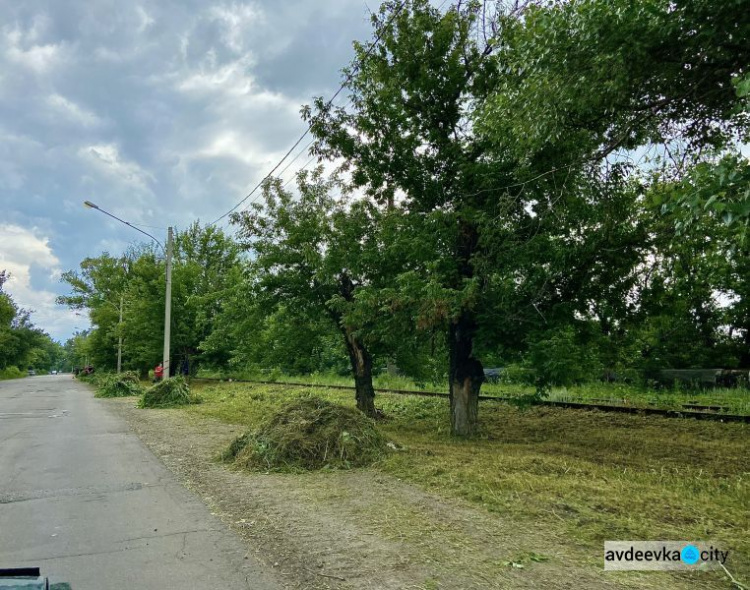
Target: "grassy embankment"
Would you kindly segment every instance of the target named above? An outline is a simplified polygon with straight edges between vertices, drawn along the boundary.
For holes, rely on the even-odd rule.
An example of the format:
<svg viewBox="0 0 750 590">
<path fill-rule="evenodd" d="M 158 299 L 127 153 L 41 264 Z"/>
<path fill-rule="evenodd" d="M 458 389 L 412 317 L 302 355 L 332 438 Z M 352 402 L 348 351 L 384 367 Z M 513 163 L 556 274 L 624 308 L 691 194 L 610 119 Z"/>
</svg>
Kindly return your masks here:
<svg viewBox="0 0 750 590">
<path fill-rule="evenodd" d="M 522 411 L 506 404 L 482 403 L 480 410 L 482 436 L 473 441 L 452 440 L 447 429 L 447 403 L 445 399 L 379 394 L 377 404 L 388 417 L 380 426 L 385 436 L 405 449 L 391 454 L 375 468 L 449 497 L 459 497 L 483 509 L 509 517 L 520 526 L 549 526 L 597 556 L 604 540 L 713 540 L 735 550 L 734 566 L 745 579 L 750 572 L 748 530 L 750 526 L 750 425 L 713 422 L 537 407 Z M 258 424 L 285 401 L 311 393 L 339 404 L 353 405 L 352 393 L 320 387 L 290 388 L 279 385 L 211 384 L 195 384 L 204 402 L 185 411 L 251 427 Z"/>
</svg>

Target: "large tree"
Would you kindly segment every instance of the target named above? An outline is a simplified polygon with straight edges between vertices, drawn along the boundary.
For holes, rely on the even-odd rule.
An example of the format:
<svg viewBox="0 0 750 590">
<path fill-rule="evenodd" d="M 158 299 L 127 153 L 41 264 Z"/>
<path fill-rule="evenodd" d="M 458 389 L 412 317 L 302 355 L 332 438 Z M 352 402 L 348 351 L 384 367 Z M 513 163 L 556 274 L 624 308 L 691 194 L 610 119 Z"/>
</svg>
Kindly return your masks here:
<svg viewBox="0 0 750 590">
<path fill-rule="evenodd" d="M 402 211 L 408 236 L 399 242 L 411 264 L 402 269 L 395 301 L 415 305 L 417 325 L 424 328 L 444 327 L 447 333 L 448 367 L 452 433 L 471 436 L 477 428 L 478 397 L 484 374 L 480 354 L 504 339 L 506 344 L 518 347 L 538 324 L 553 321 L 552 308 L 569 318 L 574 311 L 569 302 L 577 297 L 576 285 L 586 285 L 588 273 L 598 265 L 600 278 L 609 275 L 596 244 L 608 244 L 616 233 L 629 234 L 634 227 L 613 228 L 595 208 L 598 191 L 611 197 L 610 214 L 622 207 L 621 196 L 631 198 L 624 185 L 611 178 L 589 178 L 577 171 L 562 178 L 531 177 L 515 158 L 499 151 L 474 130 L 483 107 L 511 74 L 491 55 L 503 41 L 504 30 L 526 7 L 517 4 L 511 13 L 495 16 L 494 27 L 486 24 L 482 3 L 459 4 L 443 14 L 424 0 L 407 3 L 385 3 L 373 22 L 380 43 L 373 49 L 357 45 L 357 58 L 347 74 L 352 109 L 334 109 L 320 99 L 306 112 L 318 141 L 317 152 L 325 157 L 344 158 L 355 185 L 362 187 L 374 201 Z M 590 240 L 586 231 L 603 229 Z"/>
<path fill-rule="evenodd" d="M 352 107 L 336 108 L 319 98 L 305 113 L 317 138 L 316 153 L 329 158 L 344 158 L 355 185 L 362 187 L 375 201 L 404 209 L 413 222 L 412 234 L 433 247 L 434 259 L 404 292 L 432 302 L 422 306 L 435 320 L 447 322 L 452 431 L 460 435 L 472 434 L 476 426 L 478 393 L 483 379 L 480 342 L 490 333 L 519 341 L 530 333 L 550 332 L 550 324 L 574 321 L 605 294 L 610 302 L 624 292 L 643 251 L 644 232 L 632 205 L 644 195 L 631 166 L 633 150 L 652 144 L 674 148 L 677 141 L 697 152 L 723 146 L 745 122 L 736 113 L 735 78 L 743 74 L 750 48 L 738 40 L 748 38 L 747 14 L 737 16 L 740 0 L 717 7 L 714 2 L 656 0 L 634 3 L 623 0 L 588 0 L 512 3 L 508 11 L 488 16 L 488 2 L 460 2 L 443 13 L 424 0 L 385 2 L 373 20 L 378 43 L 370 47 L 356 45 L 357 58 L 345 73 Z"/>
<path fill-rule="evenodd" d="M 478 392 L 484 377 L 482 365 L 475 353 L 474 342 L 478 328 L 475 295 L 479 282 L 473 262 L 479 245 L 478 217 L 481 213 L 481 192 L 490 177 L 504 176 L 484 162 L 482 146 L 475 141 L 469 120 L 476 101 L 481 101 L 496 77 L 496 67 L 486 58 L 493 45 L 479 45 L 475 36 L 480 8 L 474 3 L 441 14 L 425 0 L 404 3 L 386 2 L 372 21 L 379 42 L 373 49 L 357 44 L 355 61 L 347 73 L 352 109 L 333 108 L 319 98 L 305 113 L 318 140 L 316 152 L 327 158 L 344 158 L 352 173 L 353 183 L 364 190 L 378 204 L 405 209 L 412 223 L 410 248 L 415 260 L 424 263 L 433 258 L 428 289 L 435 297 L 422 308 L 425 325 L 447 321 L 452 431 L 460 436 L 473 434 L 476 424 Z M 410 280 L 412 296 L 421 297 Z"/>
</svg>

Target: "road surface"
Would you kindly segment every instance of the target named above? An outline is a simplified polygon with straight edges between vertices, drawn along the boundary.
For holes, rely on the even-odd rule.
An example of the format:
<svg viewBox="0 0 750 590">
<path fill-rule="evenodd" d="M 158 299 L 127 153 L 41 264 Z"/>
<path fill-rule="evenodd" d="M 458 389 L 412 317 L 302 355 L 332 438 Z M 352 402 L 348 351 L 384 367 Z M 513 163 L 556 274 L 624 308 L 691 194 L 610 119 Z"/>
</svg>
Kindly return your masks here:
<svg viewBox="0 0 750 590">
<path fill-rule="evenodd" d="M 273 577 L 248 555 L 242 541 L 224 526 L 193 493 L 185 489 L 124 423 L 107 409 L 107 401 L 94 398 L 90 389 L 65 374 L 0 382 L 0 567 L 39 566 L 52 582 L 69 582 L 73 590 L 276 589 Z"/>
</svg>

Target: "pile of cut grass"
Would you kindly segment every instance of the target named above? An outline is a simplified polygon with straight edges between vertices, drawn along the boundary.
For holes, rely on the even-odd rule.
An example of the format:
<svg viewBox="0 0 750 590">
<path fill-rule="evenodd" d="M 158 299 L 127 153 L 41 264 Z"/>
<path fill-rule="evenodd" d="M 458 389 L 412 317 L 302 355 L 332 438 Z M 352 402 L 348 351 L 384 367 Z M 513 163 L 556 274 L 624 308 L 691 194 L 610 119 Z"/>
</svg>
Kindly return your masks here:
<svg viewBox="0 0 750 590">
<path fill-rule="evenodd" d="M 139 405 L 142 408 L 166 408 L 187 405 L 200 402 L 200 398 L 192 394 L 189 386 L 185 379 L 181 377 L 175 377 L 170 379 L 160 381 L 145 391 Z"/>
<path fill-rule="evenodd" d="M 134 396 L 143 394 L 144 389 L 140 382 L 138 373 L 133 371 L 128 371 L 118 374 L 101 374 L 94 382 L 97 388 L 96 397 L 105 398 Z"/>
<path fill-rule="evenodd" d="M 318 397 L 309 396 L 294 400 L 280 407 L 258 428 L 235 439 L 224 455 L 224 459 L 247 469 L 283 471 L 329 469 L 346 469 L 370 465 L 384 456 L 387 443 L 372 421 L 356 409 L 329 402 Z"/>
</svg>

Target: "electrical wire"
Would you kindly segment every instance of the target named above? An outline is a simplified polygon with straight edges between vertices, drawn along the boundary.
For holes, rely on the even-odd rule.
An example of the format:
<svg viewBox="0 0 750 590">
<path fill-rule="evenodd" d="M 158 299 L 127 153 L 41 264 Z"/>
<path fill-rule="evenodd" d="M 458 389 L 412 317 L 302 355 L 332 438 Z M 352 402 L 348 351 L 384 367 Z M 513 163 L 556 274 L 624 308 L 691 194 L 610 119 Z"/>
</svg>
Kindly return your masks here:
<svg viewBox="0 0 750 590">
<path fill-rule="evenodd" d="M 255 186 L 249 193 L 229 210 L 208 225 L 212 226 L 228 216 L 236 210 L 248 200 L 274 173 L 300 144 L 310 132 L 312 127 L 309 124 L 307 128 L 303 133 L 281 159 L 265 177 L 259 182 Z M 403 0 L 377 35 L 365 54 L 364 58 L 369 57 L 374 49 L 380 41 L 384 33 L 407 4 L 409 0 Z M 330 107 L 334 101 L 353 78 L 358 68 L 358 63 L 349 73 L 338 89 L 326 103 L 326 108 Z"/>
</svg>

